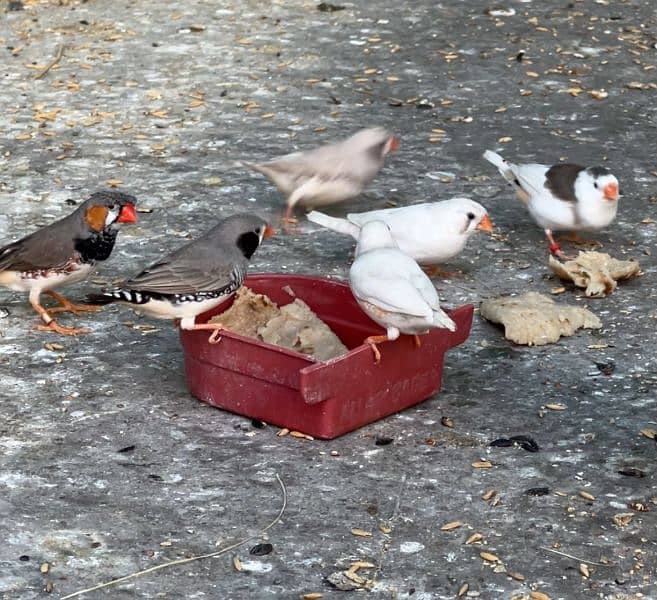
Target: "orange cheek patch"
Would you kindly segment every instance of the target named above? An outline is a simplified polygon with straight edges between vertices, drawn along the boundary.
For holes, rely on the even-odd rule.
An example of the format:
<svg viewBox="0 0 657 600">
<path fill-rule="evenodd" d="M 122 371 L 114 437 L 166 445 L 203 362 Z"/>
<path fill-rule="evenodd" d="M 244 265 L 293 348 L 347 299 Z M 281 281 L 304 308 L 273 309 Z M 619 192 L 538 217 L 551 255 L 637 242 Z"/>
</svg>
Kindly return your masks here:
<svg viewBox="0 0 657 600">
<path fill-rule="evenodd" d="M 93 231 L 101 231 L 105 227 L 105 223 L 108 213 L 107 207 L 101 206 L 93 206 L 87 210 L 85 215 L 85 219 Z"/>
</svg>

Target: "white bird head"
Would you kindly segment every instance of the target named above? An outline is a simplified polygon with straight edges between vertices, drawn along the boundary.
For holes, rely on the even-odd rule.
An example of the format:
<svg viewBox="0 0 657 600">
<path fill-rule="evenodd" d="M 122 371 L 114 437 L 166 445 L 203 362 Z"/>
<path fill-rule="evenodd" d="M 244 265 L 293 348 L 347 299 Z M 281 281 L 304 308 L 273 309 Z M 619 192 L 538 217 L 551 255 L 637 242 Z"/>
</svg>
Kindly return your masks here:
<svg viewBox="0 0 657 600">
<path fill-rule="evenodd" d="M 581 200 L 598 200 L 602 202 L 614 202 L 618 201 L 619 195 L 619 186 L 617 178 L 605 167 L 589 167 L 580 173 L 575 182 L 575 193 L 577 198 Z"/>
<path fill-rule="evenodd" d="M 350 147 L 370 152 L 379 160 L 383 160 L 388 153 L 395 152 L 399 147 L 400 143 L 398 139 L 383 128 L 379 127 L 362 129 L 345 141 Z"/>
<path fill-rule="evenodd" d="M 356 256 L 368 251 L 380 248 L 399 248 L 392 235 L 390 229 L 387 224 L 382 221 L 371 221 L 366 223 L 361 227 L 356 248 Z"/>
<path fill-rule="evenodd" d="M 446 211 L 441 209 L 440 216 L 441 221 L 449 220 L 450 229 L 457 233 L 462 234 L 468 237 L 477 231 L 484 231 L 489 233 L 493 231 L 493 225 L 485 207 L 478 203 L 466 197 L 457 197 L 441 202 L 440 205 L 448 206 L 450 210 Z"/>
</svg>

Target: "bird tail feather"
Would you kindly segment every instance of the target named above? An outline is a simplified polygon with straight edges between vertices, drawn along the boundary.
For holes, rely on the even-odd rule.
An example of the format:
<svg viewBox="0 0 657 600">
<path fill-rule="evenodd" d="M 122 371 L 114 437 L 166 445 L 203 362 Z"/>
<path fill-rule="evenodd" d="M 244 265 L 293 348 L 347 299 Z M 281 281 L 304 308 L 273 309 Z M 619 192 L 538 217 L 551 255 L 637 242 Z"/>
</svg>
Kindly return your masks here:
<svg viewBox="0 0 657 600">
<path fill-rule="evenodd" d="M 312 211 L 306 215 L 309 221 L 313 222 L 323 227 L 336 232 L 352 236 L 354 239 L 358 239 L 360 230 L 358 226 L 343 218 L 332 217 L 318 211 Z"/>
<path fill-rule="evenodd" d="M 456 331 L 457 326 L 455 322 L 442 310 L 438 310 L 433 312 L 433 320 L 434 324 L 440 327 L 445 328 L 452 332 Z"/>
</svg>

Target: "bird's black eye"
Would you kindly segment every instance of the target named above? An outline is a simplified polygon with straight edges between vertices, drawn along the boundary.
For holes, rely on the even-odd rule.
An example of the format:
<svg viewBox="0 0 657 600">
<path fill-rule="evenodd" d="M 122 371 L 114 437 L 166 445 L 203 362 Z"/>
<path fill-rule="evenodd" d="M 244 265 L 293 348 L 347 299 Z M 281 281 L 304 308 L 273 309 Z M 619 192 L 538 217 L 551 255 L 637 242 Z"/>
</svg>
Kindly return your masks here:
<svg viewBox="0 0 657 600">
<path fill-rule="evenodd" d="M 115 207 L 115 205 L 110 205 L 108 208 L 108 209 L 110 212 L 114 211 Z"/>
<path fill-rule="evenodd" d="M 599 187 L 597 182 L 598 181 L 594 182 L 594 188 L 597 189 L 599 188 L 597 187 Z"/>
<path fill-rule="evenodd" d="M 468 219 L 471 220 L 475 219 L 475 214 L 471 212 L 470 211 L 467 215 Z"/>
</svg>

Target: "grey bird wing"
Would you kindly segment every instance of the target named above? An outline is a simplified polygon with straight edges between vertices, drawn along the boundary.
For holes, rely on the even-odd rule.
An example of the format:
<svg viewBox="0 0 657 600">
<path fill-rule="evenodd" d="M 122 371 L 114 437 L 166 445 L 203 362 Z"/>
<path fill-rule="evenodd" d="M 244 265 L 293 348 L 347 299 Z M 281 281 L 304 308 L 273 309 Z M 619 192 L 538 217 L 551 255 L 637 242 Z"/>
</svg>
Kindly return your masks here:
<svg viewBox="0 0 657 600">
<path fill-rule="evenodd" d="M 201 260 L 196 263 L 184 261 L 166 260 L 149 267 L 134 277 L 124 283 L 120 287 L 143 292 L 152 292 L 165 295 L 182 294 L 190 294 L 201 292 L 234 291 L 242 284 L 246 270 L 244 266 L 239 264 L 230 265 L 224 264 L 204 267 Z"/>
<path fill-rule="evenodd" d="M 43 228 L 23 238 L 0 249 L 0 270 L 25 272 L 63 268 L 75 257 L 76 253 L 73 231 L 68 232 L 66 226 L 62 227 L 65 221 L 60 221 Z"/>
</svg>

